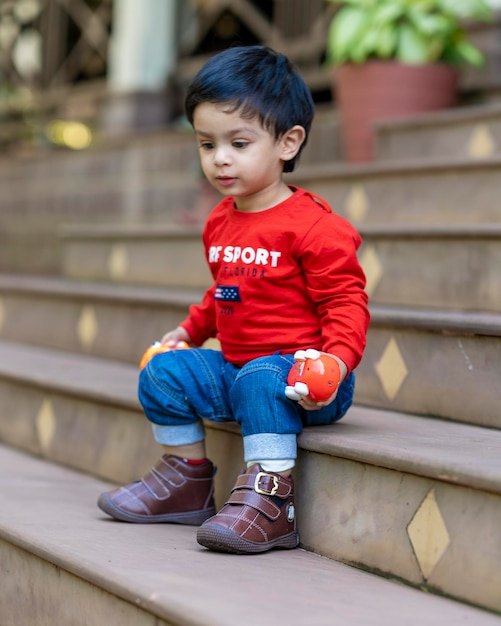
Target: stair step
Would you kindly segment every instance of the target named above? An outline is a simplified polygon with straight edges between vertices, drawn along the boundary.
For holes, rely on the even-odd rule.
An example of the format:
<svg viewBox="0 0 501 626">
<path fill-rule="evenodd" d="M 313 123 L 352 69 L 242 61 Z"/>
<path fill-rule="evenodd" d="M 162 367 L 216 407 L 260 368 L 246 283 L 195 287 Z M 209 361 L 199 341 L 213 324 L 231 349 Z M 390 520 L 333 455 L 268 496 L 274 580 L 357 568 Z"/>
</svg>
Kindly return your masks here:
<svg viewBox="0 0 501 626">
<path fill-rule="evenodd" d="M 443 157 L 479 160 L 501 155 L 501 103 L 492 103 L 487 105 L 466 106 L 407 119 L 400 119 L 380 121 L 376 124 L 377 138 L 377 159 L 388 160 L 406 158 Z"/>
<path fill-rule="evenodd" d="M 72 224 L 61 229 L 63 253 L 62 260 L 62 272 L 66 278 L 85 280 L 110 281 L 115 283 L 138 284 L 173 287 L 206 289 L 212 281 L 205 258 L 202 242 L 202 232 L 200 227 L 179 227 L 163 225 L 148 225 Z"/>
<path fill-rule="evenodd" d="M 501 313 L 431 309 L 420 307 L 407 308 L 374 304 L 370 306 L 372 318 L 364 360 L 357 369 L 356 401 L 368 406 L 441 417 L 501 429 L 501 419 L 498 408 L 501 400 Z M 111 285 L 55 279 L 0 275 L 0 337 L 5 340 L 117 360 L 137 365 L 146 347 L 180 322 L 187 314 L 189 304 L 200 301 L 202 292 L 198 290 L 181 290 Z M 218 347 L 212 340 L 206 346 Z"/>
<path fill-rule="evenodd" d="M 363 405 L 424 415 L 430 415 L 493 428 L 501 429 L 501 369 L 501 314 L 424 309 L 409 309 L 396 307 L 371 306 L 371 321 L 365 355 L 357 369 L 356 401 Z"/>
<path fill-rule="evenodd" d="M 458 310 L 475 310 L 501 312 L 501 274 L 498 269 L 501 265 L 501 224 L 479 224 L 457 225 L 403 226 L 395 225 L 368 226 L 362 225 L 359 229 L 364 241 L 359 257 L 367 278 L 367 291 L 373 304 L 447 308 Z"/>
<path fill-rule="evenodd" d="M 109 486 L 92 478 L 1 447 L 0 452 L 0 499 L 4 504 L 0 511 L 0 568 L 3 572 L 1 597 L 3 626 L 38 626 L 43 623 L 72 625 L 97 624 L 194 626 L 247 624 L 268 626 L 283 622 L 294 626 L 331 623 L 334 615 L 336 623 L 365 626 L 369 623 L 383 626 L 473 623 L 477 626 L 494 626 L 501 622 L 496 615 L 422 592 L 301 550 L 272 552 L 253 559 L 208 552 L 196 545 L 195 528 L 171 525 L 132 525 L 105 521 L 95 505 L 97 494 Z M 19 588 L 30 588 L 30 602 L 19 602 Z M 31 515 L 26 515 L 28 502 Z"/>
<path fill-rule="evenodd" d="M 359 229 L 364 241 L 359 257 L 367 277 L 367 290 L 373 304 L 438 307 L 470 310 L 501 311 L 501 278 L 497 269 L 501 264 L 501 224 L 483 224 L 411 226 L 387 225 L 361 225 Z M 108 225 L 80 225 L 66 226 L 62 232 L 63 244 L 63 273 L 68 278 L 107 281 L 121 283 L 206 289 L 211 280 L 204 256 L 200 228 L 179 228 L 145 225 L 132 227 Z"/>
<path fill-rule="evenodd" d="M 302 546 L 322 555 L 401 579 L 495 611 L 501 611 L 498 580 L 501 575 L 501 540 L 495 523 L 501 513 L 501 431 L 429 418 L 355 406 L 341 422 L 328 427 L 306 429 L 299 437 L 300 454 L 296 475 L 298 490 L 297 502 Z M 3 342 L 0 347 L 0 441 L 116 483 L 130 482 L 149 469 L 161 453 L 136 400 L 137 367 Z M 243 462 L 241 440 L 237 426 L 207 422 L 208 453 L 220 468 L 216 476 L 217 503 L 221 506 Z"/>
<path fill-rule="evenodd" d="M 203 292 L 192 289 L 171 289 L 167 291 L 144 287 L 139 288 L 126 285 L 109 285 L 98 283 L 70 281 L 56 278 L 9 275 L 0 275 L 0 336 L 7 339 L 65 350 L 90 354 L 137 364 L 147 346 L 164 335 L 166 331 L 175 327 L 186 317 L 189 305 L 200 300 Z"/>
<path fill-rule="evenodd" d="M 290 182 L 312 190 L 329 202 L 335 212 L 345 216 L 356 226 L 393 224 L 410 225 L 501 223 L 501 210 L 496 199 L 501 194 L 501 157 L 493 157 L 486 161 L 474 162 L 462 159 L 401 159 L 398 163 L 384 162 L 356 165 L 326 164 L 313 167 L 306 165 L 287 176 Z"/>
</svg>

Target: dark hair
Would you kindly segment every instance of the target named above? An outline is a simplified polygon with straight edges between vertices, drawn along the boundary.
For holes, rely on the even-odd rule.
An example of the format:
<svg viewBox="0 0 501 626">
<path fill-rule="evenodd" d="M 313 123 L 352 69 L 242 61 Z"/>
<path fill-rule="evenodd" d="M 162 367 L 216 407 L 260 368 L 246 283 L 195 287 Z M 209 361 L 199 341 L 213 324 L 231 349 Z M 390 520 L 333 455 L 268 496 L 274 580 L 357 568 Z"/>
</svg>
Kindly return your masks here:
<svg viewBox="0 0 501 626">
<path fill-rule="evenodd" d="M 264 128 L 278 139 L 288 130 L 296 125 L 302 126 L 306 132 L 305 139 L 296 157 L 284 163 L 284 172 L 292 172 L 303 148 L 306 144 L 314 114 L 314 104 L 310 91 L 301 76 L 284 55 L 264 46 L 231 47 L 212 57 L 201 69 L 188 87 L 185 103 L 185 111 L 189 122 L 193 125 L 194 110 L 200 103 L 229 104 L 233 111 L 239 111 L 242 117 L 249 119 L 258 118 Z"/>
</svg>

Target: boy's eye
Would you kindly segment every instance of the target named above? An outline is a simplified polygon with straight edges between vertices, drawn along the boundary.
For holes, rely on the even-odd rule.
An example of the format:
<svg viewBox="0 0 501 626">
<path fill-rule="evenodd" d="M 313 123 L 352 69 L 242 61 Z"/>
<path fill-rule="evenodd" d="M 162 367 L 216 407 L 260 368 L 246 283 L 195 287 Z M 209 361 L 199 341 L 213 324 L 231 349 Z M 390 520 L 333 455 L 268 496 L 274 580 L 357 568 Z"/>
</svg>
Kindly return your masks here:
<svg viewBox="0 0 501 626">
<path fill-rule="evenodd" d="M 209 150 L 213 149 L 214 145 L 213 143 L 209 142 L 204 142 L 200 144 L 200 148 L 204 150 Z"/>
<path fill-rule="evenodd" d="M 248 146 L 249 144 L 249 142 L 240 140 L 238 141 L 234 141 L 232 145 L 236 148 L 238 149 L 242 149 Z"/>
</svg>

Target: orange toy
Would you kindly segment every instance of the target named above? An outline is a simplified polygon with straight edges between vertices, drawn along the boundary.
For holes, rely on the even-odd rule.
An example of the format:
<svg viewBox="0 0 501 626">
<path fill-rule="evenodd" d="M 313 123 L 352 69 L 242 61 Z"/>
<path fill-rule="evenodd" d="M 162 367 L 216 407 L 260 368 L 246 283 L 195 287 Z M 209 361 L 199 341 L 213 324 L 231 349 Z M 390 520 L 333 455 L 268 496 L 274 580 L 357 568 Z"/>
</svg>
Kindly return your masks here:
<svg viewBox="0 0 501 626">
<path fill-rule="evenodd" d="M 327 400 L 337 389 L 340 383 L 341 374 L 339 365 L 335 359 L 319 352 L 313 349 L 309 349 L 305 351 L 298 351 L 294 356 L 296 362 L 292 367 L 288 376 L 288 385 L 285 391 L 287 397 L 293 400 L 299 400 L 303 397 L 307 397 L 315 401 L 320 402 Z"/>
<path fill-rule="evenodd" d="M 141 359 L 140 364 L 140 369 L 143 369 L 153 356 L 160 353 L 167 352 L 172 350 L 183 349 L 188 349 L 190 348 L 189 344 L 184 341 L 180 341 L 173 345 L 163 344 L 157 341 L 147 348 Z"/>
</svg>

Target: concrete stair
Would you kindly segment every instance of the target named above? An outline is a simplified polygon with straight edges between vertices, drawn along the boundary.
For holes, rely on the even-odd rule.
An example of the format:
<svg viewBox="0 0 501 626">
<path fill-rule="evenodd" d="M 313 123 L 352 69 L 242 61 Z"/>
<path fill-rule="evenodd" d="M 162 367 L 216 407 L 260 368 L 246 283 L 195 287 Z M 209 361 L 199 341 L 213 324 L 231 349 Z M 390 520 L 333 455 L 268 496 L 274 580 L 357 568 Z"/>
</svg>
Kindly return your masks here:
<svg viewBox="0 0 501 626">
<path fill-rule="evenodd" d="M 291 175 L 290 181 L 303 187 L 308 186 L 330 203 L 334 211 L 346 217 L 357 226 L 380 225 L 422 226 L 426 225 L 499 223 L 501 219 L 501 210 L 497 199 L 501 190 L 501 158 L 493 157 L 484 161 L 476 161 L 469 159 L 435 157 L 424 159 L 403 159 L 396 161 L 377 161 L 367 165 L 324 165 L 316 167 L 306 166 Z"/>
<path fill-rule="evenodd" d="M 201 226 L 185 227 L 166 225 L 139 225 L 135 226 L 119 225 L 74 224 L 63 226 L 61 230 L 62 260 L 62 274 L 69 279 L 86 280 L 177 288 L 196 288 L 205 290 L 211 283 L 211 277 L 205 260 L 201 238 Z"/>
<path fill-rule="evenodd" d="M 427 115 L 423 115 L 412 119 L 384 121 L 377 124 L 377 157 L 381 160 L 392 160 L 396 159 L 446 157 L 483 160 L 499 156 L 501 152 L 501 102 L 493 102 L 488 105 L 469 106 Z"/>
<path fill-rule="evenodd" d="M 193 527 L 141 526 L 115 523 L 102 518 L 94 503 L 96 493 L 110 487 L 106 483 L 5 448 L 0 448 L 1 501 L 0 514 L 0 569 L 2 576 L 0 596 L 2 626 L 65 624 L 69 626 L 108 624 L 112 626 L 224 626 L 260 624 L 270 626 L 284 621 L 292 626 L 332 624 L 359 626 L 407 626 L 455 624 L 495 626 L 500 618 L 444 598 L 423 594 L 416 590 L 301 550 L 290 552 L 275 551 L 257 558 L 241 558 L 212 553 L 196 546 Z M 21 590 L 29 590 L 30 602 L 20 602 Z"/>
<path fill-rule="evenodd" d="M 300 457 L 296 474 L 298 515 L 302 546 L 318 554 L 434 590 L 500 612 L 499 586 L 501 544 L 495 521 L 501 512 L 501 432 L 464 424 L 449 424 L 440 420 L 354 407 L 346 421 L 327 428 L 308 429 L 299 437 Z M 0 437 L 5 443 L 100 478 L 120 483 L 141 475 L 160 454 L 134 395 L 138 368 L 113 362 L 2 342 L 0 359 L 1 403 Z M 217 487 L 218 506 L 222 503 L 242 463 L 239 429 L 207 423 L 209 454 L 218 461 Z M 430 523 L 433 528 L 433 543 L 429 546 Z"/>
<path fill-rule="evenodd" d="M 53 596 L 60 583 L 87 620 L 67 623 L 101 623 L 101 615 L 110 614 L 117 623 L 222 624 L 238 621 L 245 623 L 338 623 L 342 624 L 501 623 L 501 546 L 497 526 L 501 505 L 500 278 L 499 154 L 447 153 L 435 135 L 451 133 L 449 115 L 426 120 L 421 151 L 412 154 L 412 130 L 419 122 L 381 127 L 380 160 L 364 167 L 325 162 L 310 141 L 303 164 L 289 180 L 316 191 L 356 225 L 365 240 L 359 255 L 367 275 L 372 317 L 366 354 L 357 371 L 356 405 L 338 425 L 303 432 L 299 438 L 300 456 L 296 471 L 298 515 L 302 550 L 263 555 L 281 574 L 278 588 L 264 593 L 267 613 L 245 595 L 245 581 L 258 577 L 246 559 L 233 559 L 229 577 L 227 562 L 196 548 L 191 529 L 162 526 L 151 530 L 103 521 L 95 505 L 96 496 L 111 483 L 129 482 L 147 471 L 160 454 L 136 399 L 137 363 L 145 347 L 185 316 L 189 303 L 198 300 L 209 279 L 200 244 L 200 225 L 175 198 L 158 223 L 162 202 L 170 194 L 168 180 L 154 202 L 143 204 L 132 194 L 129 211 L 121 205 L 103 214 L 104 203 L 88 187 L 89 210 L 61 213 L 54 219 L 60 277 L 0 274 L 0 442 L 0 464 L 31 468 L 20 482 L 19 497 L 8 480 L 0 494 L 17 503 L 11 520 L 0 517 L 0 536 L 7 566 L 18 578 L 30 581 L 39 611 L 61 616 Z M 207 423 L 208 452 L 218 466 L 216 499 L 221 506 L 243 461 L 239 428 Z M 200 174 L 191 168 L 189 147 L 176 148 L 188 158 L 169 172 L 181 193 L 198 195 Z M 455 113 L 463 143 L 479 124 L 494 125 L 495 106 Z M 125 174 L 145 190 L 167 163 L 159 158 L 157 173 L 146 171 L 138 150 L 133 160 L 139 170 Z M 62 511 L 43 505 L 48 490 L 53 501 L 71 501 L 64 538 L 58 543 Z M 21 522 L 27 497 L 42 520 L 40 531 Z M 166 551 L 165 584 L 158 590 L 158 533 Z M 104 154 L 91 177 L 98 182 L 112 171 Z M 5 595 L 12 624 L 23 615 L 10 598 L 10 586 Z M 358 575 L 358 599 L 338 588 Z M 196 601 L 184 593 L 185 577 L 201 592 Z M 234 580 L 236 589 L 222 600 L 221 588 Z M 88 167 L 82 181 L 90 179 L 92 156 L 87 154 Z M 424 594 L 399 584 L 395 580 L 436 594 Z M 86 496 L 72 496 L 77 480 Z M 27 611 L 25 623 L 39 624 Z M 291 601 L 290 615 L 282 608 Z"/>
<path fill-rule="evenodd" d="M 374 304 L 371 308 L 372 319 L 365 356 L 357 371 L 357 402 L 364 405 L 425 415 L 432 415 L 501 429 L 501 418 L 498 408 L 501 398 L 501 387 L 498 382 L 501 378 L 501 313 L 389 306 Z M 162 336 L 166 329 L 175 327 L 186 315 L 189 304 L 201 300 L 202 290 L 185 290 L 71 281 L 62 279 L 0 275 L 0 339 L 119 361 L 137 365 L 146 346 Z"/>
<path fill-rule="evenodd" d="M 189 304 L 200 299 L 202 290 L 179 289 L 166 292 L 154 288 L 71 281 L 58 278 L 11 275 L 0 275 L 0 337 L 29 344 L 103 357 L 137 364 L 146 347 L 163 335 L 167 328 L 175 327 L 186 315 Z"/>
<path fill-rule="evenodd" d="M 202 224 L 219 197 L 204 181 L 191 128 L 180 127 L 158 132 L 146 132 L 133 136 L 111 137 L 91 150 L 78 153 L 50 151 L 32 158 L 18 159 L 0 158 L 0 223 L 1 227 L 0 270 L 38 273 L 58 273 L 61 262 L 60 240 L 58 233 L 59 224 L 84 223 L 145 224 Z M 340 159 L 338 120 L 329 107 L 320 109 L 302 158 L 303 163 L 319 163 L 331 158 Z"/>
<path fill-rule="evenodd" d="M 501 311 L 501 276 L 498 270 L 501 260 L 501 223 L 406 226 L 394 225 L 359 225 L 358 229 L 362 236 L 364 243 L 360 251 L 360 260 L 367 277 L 367 289 L 373 303 L 465 309 L 474 309 L 493 312 Z M 145 225 L 134 227 L 80 224 L 65 227 L 62 231 L 62 265 L 64 275 L 69 279 L 100 281 L 122 284 L 148 285 L 178 289 L 182 287 L 204 289 L 210 284 L 210 275 L 204 259 L 200 227 L 179 228 Z M 166 271 L 170 268 L 180 271 Z"/>
</svg>

